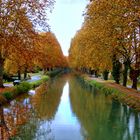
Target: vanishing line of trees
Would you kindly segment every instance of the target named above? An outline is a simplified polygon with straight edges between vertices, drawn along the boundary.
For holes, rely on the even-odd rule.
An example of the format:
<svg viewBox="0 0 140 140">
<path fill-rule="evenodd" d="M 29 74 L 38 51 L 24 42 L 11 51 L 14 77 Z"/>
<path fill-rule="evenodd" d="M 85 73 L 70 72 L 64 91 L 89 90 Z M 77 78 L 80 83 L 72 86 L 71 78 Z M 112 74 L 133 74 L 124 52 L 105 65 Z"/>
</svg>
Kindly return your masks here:
<svg viewBox="0 0 140 140">
<path fill-rule="evenodd" d="M 20 79 L 20 74 L 24 72 L 24 77 L 25 79 L 27 75 L 27 71 L 31 71 L 34 67 L 39 67 L 42 69 L 48 69 L 56 67 L 65 67 L 66 63 L 66 59 L 63 55 L 60 45 L 57 40 L 54 34 L 50 32 L 50 30 L 49 26 L 47 22 L 47 13 L 51 11 L 53 7 L 54 3 L 54 0 L 43 0 L 45 1 L 39 0 L 38 1 L 32 0 L 19 0 L 21 1 L 15 0 L 1 0 L 0 3 L 0 87 L 3 87 L 3 76 L 4 72 L 8 73 L 8 75 L 11 73 L 18 73 Z"/>
<path fill-rule="evenodd" d="M 71 46 L 69 52 L 69 56 L 70 66 L 77 69 L 82 70 L 88 70 L 92 72 L 105 74 L 105 79 L 107 79 L 108 72 L 112 72 L 113 77 L 115 81 L 119 84 L 121 79 L 121 75 L 122 73 L 123 86 L 127 86 L 128 74 L 132 82 L 132 88 L 137 89 L 138 78 L 140 75 L 140 1 L 138 0 L 95 0 L 88 3 L 86 10 L 84 16 L 85 16 L 85 20 L 81 29 L 77 32 L 75 36 L 71 42 Z"/>
</svg>

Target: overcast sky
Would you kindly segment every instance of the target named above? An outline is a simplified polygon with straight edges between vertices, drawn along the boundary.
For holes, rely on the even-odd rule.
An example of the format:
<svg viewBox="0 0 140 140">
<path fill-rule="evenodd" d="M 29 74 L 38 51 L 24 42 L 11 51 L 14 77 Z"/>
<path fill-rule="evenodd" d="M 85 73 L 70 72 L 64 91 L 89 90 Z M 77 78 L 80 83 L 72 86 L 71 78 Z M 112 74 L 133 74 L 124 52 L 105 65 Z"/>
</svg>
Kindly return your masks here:
<svg viewBox="0 0 140 140">
<path fill-rule="evenodd" d="M 80 29 L 81 25 L 82 25 L 83 21 L 84 20 L 82 15 L 85 9 L 88 0 L 56 0 L 56 2 L 54 6 L 54 10 L 53 10 L 51 15 L 49 17 L 49 23 L 51 27 L 52 32 L 55 34 L 62 48 L 64 55 L 68 55 L 68 50 L 70 46 L 71 38 L 73 38 L 77 30 Z"/>
</svg>

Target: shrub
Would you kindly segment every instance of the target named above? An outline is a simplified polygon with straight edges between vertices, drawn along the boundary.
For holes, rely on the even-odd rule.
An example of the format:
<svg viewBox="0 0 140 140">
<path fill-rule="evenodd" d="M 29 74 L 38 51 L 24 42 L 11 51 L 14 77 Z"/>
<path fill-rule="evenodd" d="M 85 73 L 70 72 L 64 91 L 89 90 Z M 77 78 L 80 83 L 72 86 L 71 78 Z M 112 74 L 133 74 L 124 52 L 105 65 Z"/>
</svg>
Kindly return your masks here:
<svg viewBox="0 0 140 140">
<path fill-rule="evenodd" d="M 35 81 L 31 83 L 31 87 L 34 88 L 40 85 L 41 83 L 41 81 L 39 80 L 37 81 Z"/>
<path fill-rule="evenodd" d="M 3 93 L 3 95 L 7 100 L 11 100 L 13 97 L 13 93 L 9 91 L 7 91 Z"/>
<path fill-rule="evenodd" d="M 41 80 L 42 82 L 46 82 L 49 78 L 48 76 L 42 76 Z"/>
<path fill-rule="evenodd" d="M 47 76 L 41 76 L 43 77 L 39 80 L 32 82 L 31 83 L 31 87 L 34 88 L 38 86 L 44 82 L 48 81 L 49 77 Z"/>
<path fill-rule="evenodd" d="M 30 90 L 28 89 L 31 89 L 31 87 L 30 83 L 26 82 L 22 82 L 21 84 L 15 86 L 15 92 L 18 94 L 22 93 L 26 93 Z"/>
<path fill-rule="evenodd" d="M 34 87 L 34 88 L 47 81 L 49 78 L 48 76 L 42 76 L 42 78 L 41 79 L 31 83 L 25 81 L 21 83 L 20 84 L 13 87 L 9 88 L 8 89 L 3 91 L 1 95 L 3 96 L 0 96 L 0 101 L 1 103 L 6 102 L 7 99 L 8 101 L 14 99 L 14 97 L 15 97 L 20 94 L 25 93 L 27 93 L 30 89 Z"/>
</svg>

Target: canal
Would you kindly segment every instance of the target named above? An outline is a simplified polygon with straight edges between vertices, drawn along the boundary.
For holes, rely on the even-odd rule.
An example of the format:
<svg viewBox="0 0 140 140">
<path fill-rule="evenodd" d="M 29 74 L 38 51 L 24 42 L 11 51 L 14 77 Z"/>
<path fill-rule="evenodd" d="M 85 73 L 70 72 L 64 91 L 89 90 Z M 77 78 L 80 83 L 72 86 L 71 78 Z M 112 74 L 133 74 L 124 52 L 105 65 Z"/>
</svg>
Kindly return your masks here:
<svg viewBox="0 0 140 140">
<path fill-rule="evenodd" d="M 37 88 L 34 94 L 26 95 L 28 94 L 23 95 L 10 103 L 9 105 L 1 106 L 0 109 L 0 117 L 1 121 L 0 128 L 0 139 L 3 140 L 140 140 L 140 114 L 135 112 L 131 109 L 117 102 L 112 100 L 110 96 L 106 96 L 95 88 L 90 89 L 84 85 L 79 82 L 74 76 L 70 75 L 64 75 L 60 77 L 51 81 L 49 85 L 44 84 Z"/>
</svg>

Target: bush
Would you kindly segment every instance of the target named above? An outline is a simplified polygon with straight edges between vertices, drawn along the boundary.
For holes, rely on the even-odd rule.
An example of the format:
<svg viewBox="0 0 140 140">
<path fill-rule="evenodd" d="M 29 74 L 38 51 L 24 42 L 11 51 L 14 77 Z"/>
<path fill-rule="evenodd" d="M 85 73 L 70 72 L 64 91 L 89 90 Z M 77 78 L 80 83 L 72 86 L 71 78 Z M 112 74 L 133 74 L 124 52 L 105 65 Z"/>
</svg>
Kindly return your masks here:
<svg viewBox="0 0 140 140">
<path fill-rule="evenodd" d="M 7 100 L 11 100 L 13 97 L 13 93 L 9 91 L 7 91 L 3 93 L 3 95 Z"/>
<path fill-rule="evenodd" d="M 41 83 L 40 79 L 39 81 L 35 81 L 31 83 L 31 87 L 34 88 L 40 85 Z"/>
<path fill-rule="evenodd" d="M 22 82 L 21 84 L 15 86 L 15 90 L 16 94 L 25 93 L 27 93 L 31 88 L 31 87 L 30 83 L 26 82 Z"/>
<path fill-rule="evenodd" d="M 49 78 L 48 76 L 42 76 L 41 80 L 42 82 L 46 82 Z"/>
<path fill-rule="evenodd" d="M 2 102 L 2 103 L 7 101 L 8 100 L 9 101 L 13 99 L 18 95 L 23 94 L 21 93 L 26 93 L 32 88 L 34 88 L 47 81 L 49 78 L 48 76 L 42 76 L 42 78 L 41 79 L 31 83 L 27 82 L 23 81 L 25 82 L 20 83 L 20 84 L 10 88 L 7 89 L 9 90 L 5 90 L 1 95 L 2 95 L 0 98 L 0 102 Z"/>
<path fill-rule="evenodd" d="M 47 76 L 41 76 L 43 77 L 39 80 L 32 82 L 31 83 L 31 88 L 34 88 L 47 81 L 48 81 L 49 77 Z"/>
</svg>

